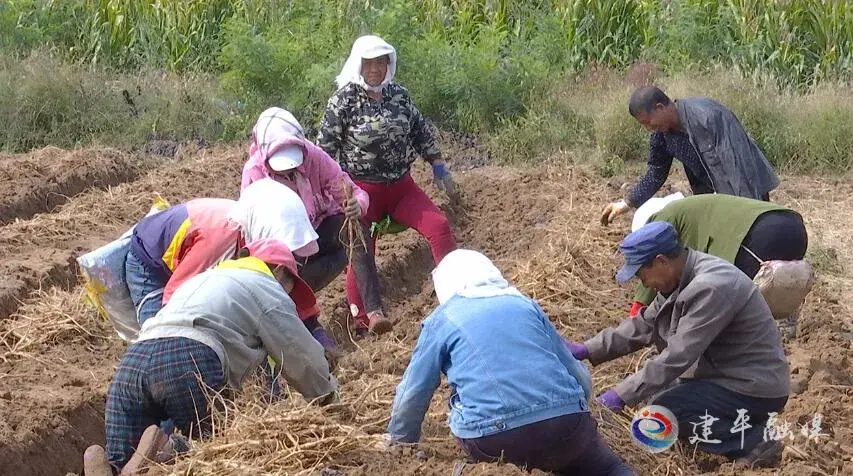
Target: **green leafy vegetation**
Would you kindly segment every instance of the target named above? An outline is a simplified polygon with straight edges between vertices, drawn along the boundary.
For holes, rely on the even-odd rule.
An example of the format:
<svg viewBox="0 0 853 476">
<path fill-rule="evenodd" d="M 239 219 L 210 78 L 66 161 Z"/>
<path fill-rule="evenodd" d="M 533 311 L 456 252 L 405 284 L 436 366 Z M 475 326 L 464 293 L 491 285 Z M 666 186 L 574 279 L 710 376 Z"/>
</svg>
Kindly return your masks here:
<svg viewBox="0 0 853 476">
<path fill-rule="evenodd" d="M 732 0 L 711 2 L 696 0 L 589 0 L 510 2 L 506 0 L 361 0 L 357 1 L 285 0 L 8 0 L 0 5 L 0 85 L 0 150 L 22 150 L 47 144 L 66 146 L 96 141 L 134 147 L 155 136 L 225 140 L 244 135 L 259 112 L 273 104 L 291 109 L 309 129 L 317 123 L 334 88 L 333 80 L 358 34 L 376 33 L 392 43 L 399 51 L 398 81 L 409 88 L 419 108 L 439 127 L 478 133 L 503 160 L 528 160 L 571 148 L 574 158 L 599 160 L 608 170 L 644 156 L 645 134 L 627 113 L 625 103 L 632 87 L 661 78 L 668 93 L 712 96 L 733 109 L 775 165 L 800 170 L 848 170 L 853 162 L 851 123 L 853 112 L 848 86 L 853 68 L 853 5 L 843 0 Z M 660 74 L 631 78 L 630 66 L 649 65 Z M 122 91 L 135 92 L 139 106 L 130 107 Z"/>
</svg>

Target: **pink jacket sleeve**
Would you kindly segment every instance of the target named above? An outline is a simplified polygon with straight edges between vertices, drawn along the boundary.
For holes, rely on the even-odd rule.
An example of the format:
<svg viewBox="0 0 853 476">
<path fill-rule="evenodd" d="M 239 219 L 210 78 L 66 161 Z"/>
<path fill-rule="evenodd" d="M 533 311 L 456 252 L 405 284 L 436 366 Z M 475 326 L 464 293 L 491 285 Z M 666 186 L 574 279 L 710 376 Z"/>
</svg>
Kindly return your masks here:
<svg viewBox="0 0 853 476">
<path fill-rule="evenodd" d="M 163 298 L 163 304 L 167 303 L 175 291 L 182 283 L 203 272 L 223 259 L 236 250 L 236 236 L 230 233 L 203 234 L 194 229 L 187 236 L 181 246 L 181 255 L 173 273 L 165 286 Z"/>
<path fill-rule="evenodd" d="M 340 204 L 346 203 L 346 196 L 344 184 L 348 184 L 352 189 L 353 198 L 355 198 L 359 204 L 362 216 L 366 215 L 369 204 L 369 197 L 367 193 L 356 185 L 351 179 L 340 167 L 338 163 L 334 160 L 322 149 L 312 144 L 310 147 L 312 154 L 317 154 L 316 160 L 319 171 L 321 185 L 324 189 L 329 190 L 335 200 Z"/>
<path fill-rule="evenodd" d="M 226 217 L 235 201 L 223 199 L 197 199 L 187 203 L 188 218 L 191 223 L 176 253 L 174 270 L 167 283 L 164 290 L 163 303 L 167 303 L 174 292 L 182 283 L 198 274 L 203 272 L 220 261 L 232 257 L 236 250 L 237 243 L 240 237 L 239 228 L 230 224 Z"/>
<path fill-rule="evenodd" d="M 243 168 L 241 184 L 241 191 L 254 182 L 262 179 L 266 177 L 265 171 L 262 168 L 262 166 L 257 165 L 253 159 L 250 159 L 244 166 Z"/>
</svg>

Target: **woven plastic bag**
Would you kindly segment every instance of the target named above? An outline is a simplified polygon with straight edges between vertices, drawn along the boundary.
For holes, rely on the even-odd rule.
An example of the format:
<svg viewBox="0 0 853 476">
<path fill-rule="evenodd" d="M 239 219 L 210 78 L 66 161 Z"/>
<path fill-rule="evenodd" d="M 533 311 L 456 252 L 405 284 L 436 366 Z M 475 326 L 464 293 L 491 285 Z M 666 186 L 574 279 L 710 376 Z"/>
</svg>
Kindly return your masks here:
<svg viewBox="0 0 853 476">
<path fill-rule="evenodd" d="M 132 227 L 119 238 L 77 258 L 88 299 L 95 306 L 102 317 L 111 324 L 121 339 L 132 344 L 136 339 L 140 330 L 134 305 L 129 293 L 125 276 L 125 261 L 130 245 L 130 240 L 133 229 Z M 168 208 L 168 203 L 157 194 L 152 207 L 146 217 L 150 216 Z"/>
<path fill-rule="evenodd" d="M 780 320 L 787 319 L 798 310 L 813 287 L 814 281 L 814 272 L 812 266 L 804 260 L 785 261 L 779 260 L 763 261 L 754 279 L 755 284 L 759 287 L 775 319 Z"/>
</svg>

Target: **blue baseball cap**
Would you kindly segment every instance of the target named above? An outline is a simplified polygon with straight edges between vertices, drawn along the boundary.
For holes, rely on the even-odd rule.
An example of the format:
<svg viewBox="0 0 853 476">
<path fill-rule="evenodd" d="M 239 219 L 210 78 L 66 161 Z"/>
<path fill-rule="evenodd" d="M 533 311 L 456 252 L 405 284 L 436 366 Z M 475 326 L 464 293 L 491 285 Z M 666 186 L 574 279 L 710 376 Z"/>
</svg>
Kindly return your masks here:
<svg viewBox="0 0 853 476">
<path fill-rule="evenodd" d="M 640 268 L 660 254 L 666 254 L 676 249 L 679 245 L 678 235 L 676 230 L 670 223 L 663 221 L 649 223 L 631 233 L 620 243 L 619 248 L 625 259 L 625 263 L 616 275 L 616 281 L 621 284 L 631 280 Z"/>
</svg>

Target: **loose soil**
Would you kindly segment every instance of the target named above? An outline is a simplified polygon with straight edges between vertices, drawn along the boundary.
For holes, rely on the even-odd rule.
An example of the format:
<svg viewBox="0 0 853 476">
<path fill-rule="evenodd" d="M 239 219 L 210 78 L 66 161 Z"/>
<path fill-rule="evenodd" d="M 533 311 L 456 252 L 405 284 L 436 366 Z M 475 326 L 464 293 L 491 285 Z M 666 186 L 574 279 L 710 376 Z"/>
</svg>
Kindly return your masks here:
<svg viewBox="0 0 853 476">
<path fill-rule="evenodd" d="M 125 153 L 112 149 L 86 149 L 67 151 L 53 147 L 49 147 L 19 156 L 0 156 L 0 183 L 4 184 L 0 192 L 0 225 L 19 219 L 27 219 L 38 213 L 49 212 L 74 196 L 90 188 L 104 188 L 134 179 L 142 169 L 141 160 Z"/>
<path fill-rule="evenodd" d="M 121 233 L 147 211 L 155 191 L 174 204 L 198 196 L 236 197 L 244 152 L 242 145 L 182 154 L 178 161 L 158 164 L 131 182 L 104 190 L 96 188 L 74 196 L 57 209 L 0 226 L 0 267 L 5 278 L 0 290 L 0 475 L 60 475 L 81 470 L 83 449 L 90 444 L 103 443 L 103 408 L 105 391 L 125 345 L 82 303 L 73 258 Z M 615 247 L 630 223 L 626 218 L 606 229 L 597 224 L 601 203 L 618 196 L 618 184 L 632 177 L 618 177 L 607 181 L 580 167 L 506 168 L 487 166 L 473 153 L 456 172 L 461 197 L 453 203 L 432 188 L 425 165 L 417 164 L 414 177 L 449 215 L 460 245 L 486 252 L 516 285 L 539 301 L 564 335 L 579 340 L 625 318 L 631 289 L 615 285 L 612 276 L 619 263 Z M 853 181 L 784 177 L 783 188 L 772 198 L 803 213 L 810 232 L 810 256 L 818 266 L 819 280 L 803 311 L 798 339 L 786 345 L 796 389 L 782 417 L 794 425 L 799 436 L 788 443 L 782 467 L 754 474 L 853 474 L 853 405 L 851 257 L 842 251 L 853 244 L 853 220 L 836 214 L 851 207 Z M 311 409 L 312 419 L 353 428 L 358 438 L 377 440 L 384 430 L 393 393 L 419 331 L 419 323 L 436 305 L 428 273 L 434 266 L 428 246 L 413 230 L 380 239 L 377 257 L 389 316 L 397 322 L 393 334 L 354 343 L 348 336 L 342 278 L 329 285 L 319 296 L 326 323 L 348 354 L 336 372 L 345 398 L 335 409 Z M 331 448 L 313 462 L 307 454 L 286 464 L 279 461 L 288 428 L 262 437 L 225 431 L 174 465 L 162 467 L 161 472 L 179 474 L 322 474 L 329 475 L 422 474 L 449 475 L 462 457 L 444 423 L 447 388 L 443 385 L 436 394 L 424 425 L 424 454 L 406 450 L 385 453 L 368 444 L 337 451 Z M 629 443 L 622 421 L 596 408 L 602 434 L 640 474 L 743 474 L 725 462 L 694 453 L 680 445 L 663 455 L 648 455 Z M 640 364 L 637 354 L 592 369 L 596 390 L 611 386 Z M 42 330 L 43 340 L 16 354 L 9 330 L 29 325 Z M 799 435 L 799 426 L 809 423 L 815 413 L 822 413 L 824 438 L 809 442 Z M 524 473 L 511 465 L 466 465 L 463 475 Z M 252 451 L 252 458 L 216 458 L 235 440 Z M 288 415 L 300 406 L 290 401 L 270 407 L 270 415 Z M 686 190 L 683 181 L 676 180 L 673 187 Z M 63 329 L 50 329 L 50 323 L 60 322 Z M 459 150 L 475 149 L 454 143 Z M 247 398 L 237 403 L 248 409 Z"/>
<path fill-rule="evenodd" d="M 121 233 L 147 212 L 156 194 L 161 193 L 167 200 L 178 202 L 195 197 L 212 196 L 236 198 L 240 185 L 223 181 L 221 177 L 238 175 L 242 165 L 242 152 L 235 147 L 228 149 L 220 149 L 215 155 L 203 150 L 185 154 L 187 160 L 180 162 L 147 161 L 147 167 L 152 170 L 139 179 L 105 189 L 95 188 L 74 198 L 53 213 L 38 214 L 28 219 L 19 219 L 0 228 L 0 256 L 5 257 L 0 263 L 0 274 L 6 278 L 0 285 L 0 321 L 13 314 L 32 290 L 47 286 L 58 286 L 67 290 L 77 282 L 75 258 Z M 54 152 L 49 149 L 42 154 L 34 154 L 37 163 Z M 76 151 L 72 157 L 87 157 L 83 151 Z M 15 188 L 20 195 L 26 187 Z M 126 160 L 123 155 L 116 155 L 121 161 Z"/>
</svg>

